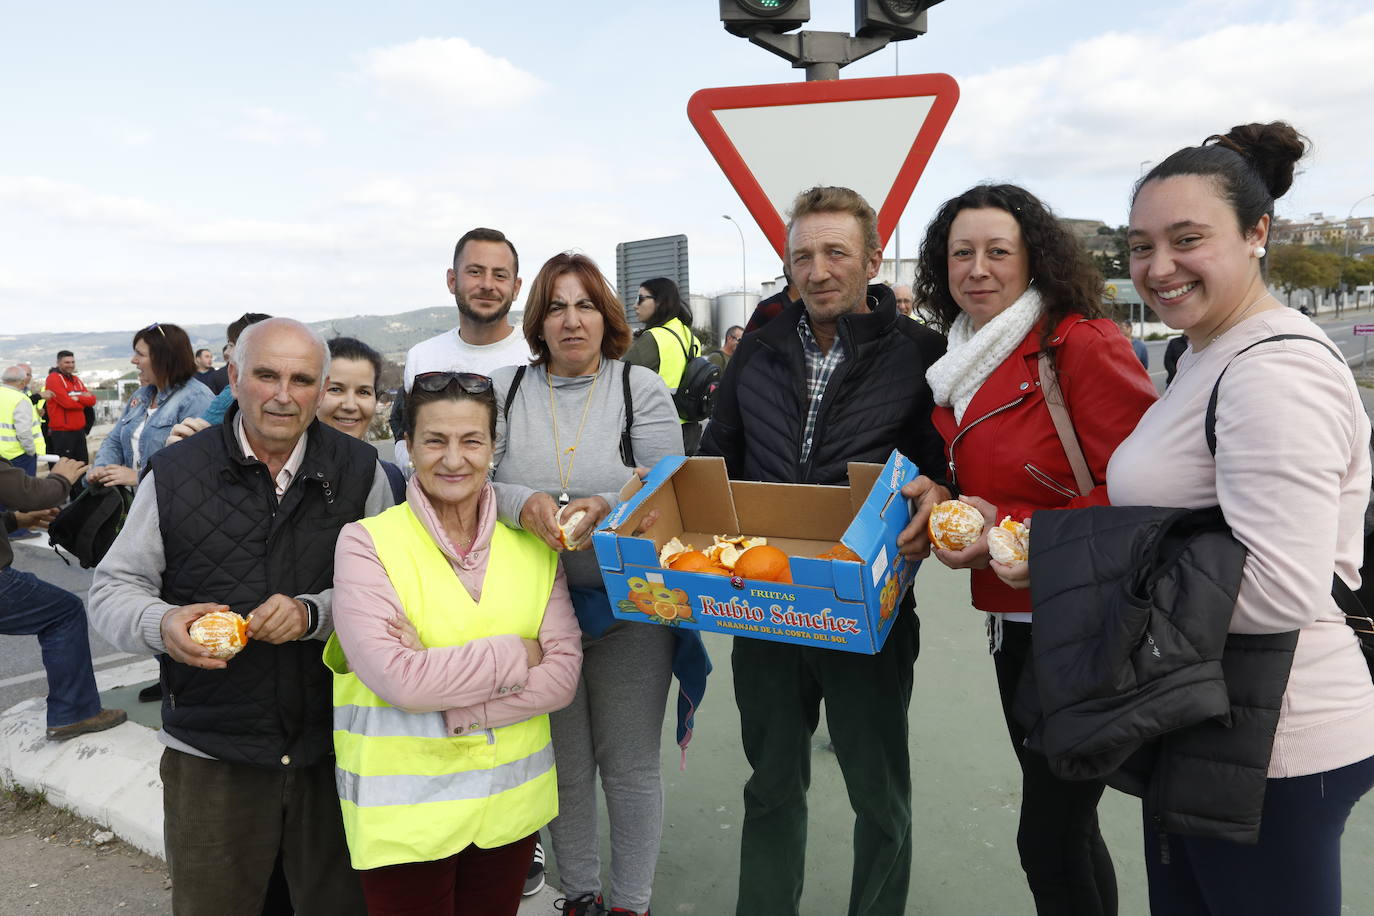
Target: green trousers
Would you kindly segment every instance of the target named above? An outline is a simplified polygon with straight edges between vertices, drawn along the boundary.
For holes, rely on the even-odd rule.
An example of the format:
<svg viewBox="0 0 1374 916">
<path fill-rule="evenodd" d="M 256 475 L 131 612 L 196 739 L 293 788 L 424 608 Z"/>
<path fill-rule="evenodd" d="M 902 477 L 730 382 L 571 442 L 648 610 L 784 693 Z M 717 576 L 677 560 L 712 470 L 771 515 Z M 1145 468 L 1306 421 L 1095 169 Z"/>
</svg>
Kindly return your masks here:
<svg viewBox="0 0 1374 916">
<path fill-rule="evenodd" d="M 854 865 L 848 913 L 852 916 L 901 916 L 905 909 L 911 870 L 911 781 L 908 742 L 908 713 L 912 692 L 914 663 L 919 651 L 919 621 L 907 598 L 880 653 L 868 655 L 739 637 L 735 638 L 732 657 L 736 702 L 740 713 L 743 747 L 753 771 L 744 788 L 745 813 L 741 841 L 738 916 L 794 916 L 799 913 L 805 865 L 811 744 L 824 700 L 828 728 L 855 817 L 853 836 Z"/>
</svg>

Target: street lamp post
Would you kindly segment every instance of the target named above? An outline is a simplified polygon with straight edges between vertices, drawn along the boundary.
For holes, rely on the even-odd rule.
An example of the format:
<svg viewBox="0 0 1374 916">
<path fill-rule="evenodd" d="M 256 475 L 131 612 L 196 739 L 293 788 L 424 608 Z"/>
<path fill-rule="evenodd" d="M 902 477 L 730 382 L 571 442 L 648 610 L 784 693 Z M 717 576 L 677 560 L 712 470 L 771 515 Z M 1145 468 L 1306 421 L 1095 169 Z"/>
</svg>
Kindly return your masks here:
<svg viewBox="0 0 1374 916">
<path fill-rule="evenodd" d="M 1374 197 L 1374 193 L 1366 195 L 1355 202 L 1350 208 L 1345 225 L 1345 245 L 1344 256 L 1349 258 L 1350 221 L 1353 217 L 1354 210 L 1358 205 L 1364 201 Z"/>
<path fill-rule="evenodd" d="M 745 242 L 741 227 L 732 217 L 727 214 L 722 216 L 722 218 L 732 223 L 735 227 L 740 236 L 741 246 L 742 267 L 741 280 L 741 303 L 744 304 L 744 299 L 747 288 L 747 267 Z"/>
<path fill-rule="evenodd" d="M 1374 194 L 1367 194 L 1356 201 L 1351 207 L 1349 211 L 1343 228 L 1344 244 L 1344 258 L 1349 259 L 1350 236 L 1351 232 L 1350 224 L 1355 209 L 1360 203 L 1371 198 Z M 1342 296 L 1343 298 L 1349 294 L 1343 277 L 1342 280 Z M 1337 309 L 1337 316 L 1339 317 L 1341 307 L 1338 302 Z M 1344 270 L 1344 263 L 1341 268 Z"/>
</svg>

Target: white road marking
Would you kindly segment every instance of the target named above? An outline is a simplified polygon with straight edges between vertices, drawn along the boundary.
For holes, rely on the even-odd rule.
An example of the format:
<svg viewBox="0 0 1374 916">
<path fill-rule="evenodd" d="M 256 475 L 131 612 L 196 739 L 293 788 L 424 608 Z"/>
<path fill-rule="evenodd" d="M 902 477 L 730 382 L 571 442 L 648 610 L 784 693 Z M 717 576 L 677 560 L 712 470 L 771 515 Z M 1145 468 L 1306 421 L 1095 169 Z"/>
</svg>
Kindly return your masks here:
<svg viewBox="0 0 1374 916">
<path fill-rule="evenodd" d="M 45 678 L 47 673 L 44 669 L 24 675 L 20 675 L 0 680 L 0 688 L 7 687 Z M 137 658 L 137 656 L 127 653 L 117 653 L 92 659 L 93 668 L 103 664 Z"/>
</svg>

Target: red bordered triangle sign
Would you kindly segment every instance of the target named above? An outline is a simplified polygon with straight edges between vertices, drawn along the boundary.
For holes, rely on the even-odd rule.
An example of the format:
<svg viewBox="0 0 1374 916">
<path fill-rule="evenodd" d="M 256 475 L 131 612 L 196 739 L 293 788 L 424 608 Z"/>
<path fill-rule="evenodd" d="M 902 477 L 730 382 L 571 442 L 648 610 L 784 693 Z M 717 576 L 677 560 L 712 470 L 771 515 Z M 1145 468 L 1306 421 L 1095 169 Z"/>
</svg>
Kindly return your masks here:
<svg viewBox="0 0 1374 916">
<path fill-rule="evenodd" d="M 783 258 L 785 246 L 784 213 L 797 193 L 815 185 L 838 185 L 853 188 L 878 210 L 878 230 L 884 246 L 893 231 L 958 101 L 958 85 L 945 73 L 902 76 L 703 89 L 692 95 L 687 108 L 689 119 L 770 242 Z"/>
</svg>

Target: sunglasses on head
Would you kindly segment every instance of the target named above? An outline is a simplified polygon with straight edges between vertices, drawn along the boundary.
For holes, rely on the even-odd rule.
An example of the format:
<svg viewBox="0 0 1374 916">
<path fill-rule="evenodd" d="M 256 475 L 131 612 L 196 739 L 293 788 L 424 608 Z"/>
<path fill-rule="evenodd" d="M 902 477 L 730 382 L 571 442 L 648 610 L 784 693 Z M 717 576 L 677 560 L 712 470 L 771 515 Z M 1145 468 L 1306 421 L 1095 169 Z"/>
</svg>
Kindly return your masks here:
<svg viewBox="0 0 1374 916">
<path fill-rule="evenodd" d="M 490 377 L 476 373 L 464 372 L 435 371 L 420 374 L 415 377 L 413 385 L 414 389 L 435 393 L 441 392 L 456 382 L 463 391 L 473 396 L 492 390 L 492 381 Z"/>
<path fill-rule="evenodd" d="M 156 330 L 165 338 L 166 336 L 166 332 L 159 323 L 155 322 L 144 328 L 140 332 L 140 334 L 147 333 Z"/>
</svg>

